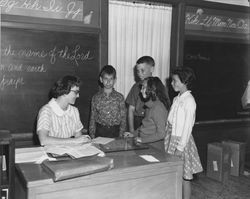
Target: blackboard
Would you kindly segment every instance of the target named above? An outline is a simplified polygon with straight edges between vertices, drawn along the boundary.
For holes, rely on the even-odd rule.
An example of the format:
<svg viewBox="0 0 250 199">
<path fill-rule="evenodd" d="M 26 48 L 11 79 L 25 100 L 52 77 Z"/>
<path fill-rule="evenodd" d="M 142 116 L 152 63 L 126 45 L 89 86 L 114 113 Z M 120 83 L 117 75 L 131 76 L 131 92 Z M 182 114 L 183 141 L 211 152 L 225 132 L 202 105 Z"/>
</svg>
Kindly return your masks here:
<svg viewBox="0 0 250 199">
<path fill-rule="evenodd" d="M 41 30 L 2 27 L 1 48 L 0 83 L 0 125 L 1 129 L 8 129 L 15 133 L 34 132 L 38 110 L 50 99 L 48 97 L 49 91 L 54 82 L 64 75 L 78 75 L 82 81 L 80 96 L 76 101 L 76 105 L 79 109 L 82 122 L 86 126 L 88 122 L 90 102 L 92 95 L 99 90 L 97 82 L 100 64 L 99 55 L 99 34 L 95 33 L 84 33 Z"/>
<path fill-rule="evenodd" d="M 249 114 L 242 114 L 243 112 L 241 104 L 241 97 L 246 87 L 247 83 L 250 78 L 250 45 L 248 44 L 213 41 L 186 40 L 184 46 L 184 66 L 188 66 L 194 69 L 197 79 L 193 92 L 197 103 L 197 121 L 224 119 L 232 119 L 245 117 L 249 117 Z"/>
<path fill-rule="evenodd" d="M 237 34 L 245 35 L 249 34 L 250 27 L 249 26 L 249 13 L 240 12 L 224 10 L 195 7 L 188 6 L 186 10 L 185 17 L 185 29 L 187 30 L 204 31 L 216 33 L 228 33 L 228 36 L 234 37 L 236 33 Z"/>
<path fill-rule="evenodd" d="M 25 17 L 29 17 L 29 21 L 33 21 L 41 23 L 50 24 L 56 24 L 60 23 L 64 25 L 68 25 L 72 26 L 74 25 L 79 26 L 100 28 L 100 11 L 103 7 L 101 9 L 101 4 L 103 0 L 44 0 L 40 1 L 36 0 L 8 0 L 4 1 L 0 1 L 1 14 L 8 15 L 17 16 L 18 19 Z"/>
</svg>

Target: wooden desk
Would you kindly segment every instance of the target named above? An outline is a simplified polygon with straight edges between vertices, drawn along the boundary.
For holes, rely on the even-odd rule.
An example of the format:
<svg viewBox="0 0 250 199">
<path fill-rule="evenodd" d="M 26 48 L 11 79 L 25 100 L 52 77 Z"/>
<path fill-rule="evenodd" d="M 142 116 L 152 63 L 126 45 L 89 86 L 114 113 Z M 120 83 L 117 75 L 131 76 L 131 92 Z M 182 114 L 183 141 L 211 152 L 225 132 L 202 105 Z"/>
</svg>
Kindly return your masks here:
<svg viewBox="0 0 250 199">
<path fill-rule="evenodd" d="M 153 148 L 143 150 L 108 153 L 106 156 L 114 158 L 114 168 L 108 171 L 103 172 L 58 182 L 54 183 L 52 179 L 45 172 L 40 165 L 30 163 L 16 164 L 16 199 L 84 199 L 82 198 L 91 199 L 121 199 L 181 199 L 182 195 L 182 171 L 183 163 L 178 158 L 167 155 Z M 149 163 L 137 155 L 147 155 L 152 155 L 160 161 L 159 163 Z"/>
</svg>

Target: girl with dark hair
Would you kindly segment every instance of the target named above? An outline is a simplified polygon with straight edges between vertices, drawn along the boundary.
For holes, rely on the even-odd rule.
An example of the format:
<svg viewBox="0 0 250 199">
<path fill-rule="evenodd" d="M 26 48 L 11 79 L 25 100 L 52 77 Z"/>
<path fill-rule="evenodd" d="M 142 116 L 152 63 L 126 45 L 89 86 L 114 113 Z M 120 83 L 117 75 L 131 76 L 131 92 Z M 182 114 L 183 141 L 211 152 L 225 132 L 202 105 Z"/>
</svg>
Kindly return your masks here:
<svg viewBox="0 0 250 199">
<path fill-rule="evenodd" d="M 79 110 L 76 107 L 72 106 L 75 102 L 75 101 L 79 96 L 80 78 L 73 76 L 65 76 L 56 82 L 51 90 L 51 94 L 52 98 L 48 103 L 41 108 L 38 115 L 37 124 L 37 131 L 40 142 L 41 145 L 62 144 L 81 144 L 89 141 L 90 137 L 82 134 L 83 130 L 84 132 L 83 126 L 80 120 Z"/>
<path fill-rule="evenodd" d="M 196 102 L 192 95 L 190 90 L 192 83 L 195 78 L 194 74 L 191 68 L 185 67 L 178 67 L 173 71 L 172 76 L 172 80 L 171 84 L 174 90 L 180 93 L 174 99 L 169 113 L 166 131 L 167 133 L 165 140 L 165 150 L 166 152 L 180 157 L 184 162 L 183 173 L 183 199 L 190 199 L 191 195 L 191 184 L 190 182 L 193 178 L 193 174 L 203 171 L 200 160 L 194 140 L 192 134 L 192 129 L 194 125 L 195 121 Z"/>
<path fill-rule="evenodd" d="M 158 77 L 149 77 L 143 80 L 141 90 L 141 94 L 145 102 L 146 112 L 145 118 L 142 121 L 142 125 L 136 130 L 133 133 L 137 142 L 145 143 L 149 143 L 154 146 L 164 151 L 164 144 L 163 140 L 165 136 L 165 130 L 168 112 L 170 106 L 168 98 L 166 95 L 165 88 L 161 81 Z"/>
</svg>

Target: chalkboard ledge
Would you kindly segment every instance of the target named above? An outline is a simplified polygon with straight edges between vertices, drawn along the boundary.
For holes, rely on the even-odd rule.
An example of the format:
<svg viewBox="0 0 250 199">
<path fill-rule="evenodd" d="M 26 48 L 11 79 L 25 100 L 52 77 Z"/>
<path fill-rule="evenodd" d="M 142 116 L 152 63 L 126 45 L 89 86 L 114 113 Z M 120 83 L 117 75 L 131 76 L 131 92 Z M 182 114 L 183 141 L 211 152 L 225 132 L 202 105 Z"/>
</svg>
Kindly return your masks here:
<svg viewBox="0 0 250 199">
<path fill-rule="evenodd" d="M 212 128 L 216 127 L 221 128 L 219 127 L 230 126 L 235 127 L 250 126 L 250 118 L 240 118 L 238 119 L 224 119 L 216 120 L 200 121 L 196 122 L 194 128 L 198 128 L 203 127 L 207 128 L 208 127 L 212 127 Z"/>
</svg>

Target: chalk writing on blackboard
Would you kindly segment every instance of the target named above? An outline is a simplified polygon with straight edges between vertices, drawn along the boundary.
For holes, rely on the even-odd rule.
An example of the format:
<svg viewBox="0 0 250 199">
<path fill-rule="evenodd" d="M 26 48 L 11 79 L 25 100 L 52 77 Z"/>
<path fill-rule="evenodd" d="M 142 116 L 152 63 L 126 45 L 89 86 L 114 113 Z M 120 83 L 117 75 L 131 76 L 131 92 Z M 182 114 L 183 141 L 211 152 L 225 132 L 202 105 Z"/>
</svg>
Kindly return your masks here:
<svg viewBox="0 0 250 199">
<path fill-rule="evenodd" d="M 186 60 L 197 60 L 206 61 L 210 61 L 210 57 L 202 55 L 200 53 L 198 54 L 186 54 L 185 57 Z"/>
<path fill-rule="evenodd" d="M 0 126 L 5 129 L 9 129 L 14 133 L 30 133 L 35 131 L 36 117 L 41 107 L 47 102 L 50 96 L 49 92 L 55 81 L 66 75 L 76 75 L 82 80 L 80 97 L 76 102 L 75 106 L 79 108 L 82 123 L 87 124 L 89 116 L 91 98 L 98 90 L 98 76 L 100 64 L 100 37 L 99 30 L 92 32 L 79 31 L 75 32 L 66 27 L 63 32 L 52 27 L 47 30 L 9 27 L 3 26 L 1 30 L 1 48 L 0 79 Z"/>
<path fill-rule="evenodd" d="M 68 60 L 74 62 L 77 66 L 79 65 L 79 61 L 92 60 L 93 58 L 91 55 L 90 51 L 87 50 L 84 54 L 84 52 L 79 52 L 81 47 L 79 46 L 81 45 L 76 45 L 70 52 L 70 50 L 68 46 L 66 46 L 62 49 L 58 49 L 56 46 L 51 50 L 48 53 L 49 58 L 50 56 L 50 63 L 53 64 L 56 62 L 57 58 L 62 58 L 60 59 Z"/>
<path fill-rule="evenodd" d="M 90 20 L 93 13 L 93 11 L 88 13 L 84 13 L 84 1 L 76 0 L 0 0 L 0 6 L 2 9 L 2 14 L 10 14 L 28 16 L 47 18 L 64 19 L 79 21 L 83 21 L 90 24 Z M 85 17 L 89 18 L 87 19 L 89 20 L 84 20 Z"/>
<path fill-rule="evenodd" d="M 0 90 L 4 90 L 6 88 L 10 87 L 16 89 L 17 89 L 21 86 L 24 85 L 24 81 L 23 77 L 19 77 L 15 78 L 7 77 L 4 75 L 3 76 L 0 80 Z"/>
<path fill-rule="evenodd" d="M 2 45 L 1 55 L 3 59 L 14 60 L 23 60 L 23 63 L 6 62 L 6 63 L 2 62 L 0 65 L 0 72 L 5 75 L 0 75 L 0 90 L 4 90 L 8 88 L 17 89 L 24 85 L 25 85 L 25 80 L 23 77 L 23 73 L 46 73 L 49 66 L 55 65 L 58 61 L 69 62 L 72 67 L 79 67 L 79 65 L 86 61 L 90 61 L 94 59 L 91 51 L 87 49 L 87 50 L 82 49 L 81 45 L 77 44 L 70 47 L 66 45 L 61 47 L 55 46 L 50 49 L 45 50 L 41 49 L 23 48 L 18 48 L 15 46 L 10 45 L 12 44 Z M 36 59 L 41 64 L 35 64 L 28 62 L 26 64 L 25 60 L 29 60 L 30 59 Z"/>
<path fill-rule="evenodd" d="M 86 61 L 91 60 L 94 58 L 91 53 L 90 50 L 86 50 L 82 51 L 81 46 L 77 44 L 72 48 L 67 47 L 69 46 L 64 46 L 63 48 L 59 48 L 55 45 L 53 49 L 45 50 L 34 50 L 30 48 L 16 50 L 15 51 L 11 45 L 6 46 L 8 47 L 3 47 L 1 53 L 4 58 L 4 56 L 8 57 L 8 56 L 20 58 L 38 58 L 42 59 L 49 58 L 49 60 L 51 64 L 55 64 L 58 58 L 59 59 L 63 59 L 63 60 L 72 62 L 74 65 L 79 66 L 79 62 L 83 62 Z"/>
<path fill-rule="evenodd" d="M 44 64 L 40 65 L 26 65 L 24 68 L 23 64 L 17 64 L 19 65 L 12 64 L 6 65 L 1 63 L 0 66 L 0 71 L 7 72 L 20 72 L 24 71 L 29 72 L 37 72 L 42 73 L 47 72 L 46 68 L 45 68 Z"/>
<path fill-rule="evenodd" d="M 248 34 L 250 29 L 249 25 L 250 23 L 249 19 L 247 18 L 232 17 L 216 15 L 207 14 L 202 11 L 202 9 L 197 9 L 197 13 L 190 12 L 186 12 L 185 19 L 185 24 L 187 29 L 200 29 L 208 31 L 226 32 L 237 33 L 243 33 Z"/>
</svg>

